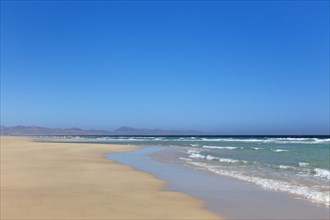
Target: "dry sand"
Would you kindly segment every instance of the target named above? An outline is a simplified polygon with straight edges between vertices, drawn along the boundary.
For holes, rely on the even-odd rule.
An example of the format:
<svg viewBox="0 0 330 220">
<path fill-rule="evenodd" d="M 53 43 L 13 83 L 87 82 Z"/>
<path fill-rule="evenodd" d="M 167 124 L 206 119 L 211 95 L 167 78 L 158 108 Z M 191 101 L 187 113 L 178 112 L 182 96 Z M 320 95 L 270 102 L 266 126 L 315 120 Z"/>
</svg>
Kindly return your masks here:
<svg viewBox="0 0 330 220">
<path fill-rule="evenodd" d="M 34 142 L 30 139 L 14 137 L 1 137 L 1 219 L 137 219 L 214 219 L 220 217 L 203 209 L 203 202 L 185 194 L 177 192 L 163 191 L 165 183 L 148 174 L 137 171 L 130 167 L 118 164 L 103 157 L 106 153 L 127 151 L 135 149 L 135 146 L 95 144 L 61 143 L 48 143 Z"/>
</svg>

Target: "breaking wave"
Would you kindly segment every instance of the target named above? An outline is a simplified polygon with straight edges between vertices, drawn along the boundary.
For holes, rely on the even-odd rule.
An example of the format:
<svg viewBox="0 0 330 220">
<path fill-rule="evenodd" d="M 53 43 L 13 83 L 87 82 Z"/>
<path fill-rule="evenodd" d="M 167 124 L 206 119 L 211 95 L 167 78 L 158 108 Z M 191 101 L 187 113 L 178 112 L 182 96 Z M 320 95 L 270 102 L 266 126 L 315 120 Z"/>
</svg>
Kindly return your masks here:
<svg viewBox="0 0 330 220">
<path fill-rule="evenodd" d="M 232 150 L 237 149 L 237 147 L 227 146 L 212 146 L 204 145 L 203 148 L 216 149 L 225 149 Z"/>
<path fill-rule="evenodd" d="M 286 192 L 287 193 L 305 198 L 315 203 L 323 204 L 329 206 L 330 204 L 330 198 L 329 191 L 324 191 L 326 192 L 316 190 L 305 186 L 294 184 L 284 181 L 264 178 L 251 176 L 248 176 L 238 171 L 231 171 L 222 169 L 217 166 L 213 166 L 208 164 L 197 162 L 193 162 L 189 161 L 188 163 L 207 170 L 220 175 L 232 177 L 238 179 L 258 185 L 265 189 L 276 191 Z M 324 173 L 320 175 L 326 175 Z M 323 172 L 320 171 L 319 173 Z"/>
</svg>

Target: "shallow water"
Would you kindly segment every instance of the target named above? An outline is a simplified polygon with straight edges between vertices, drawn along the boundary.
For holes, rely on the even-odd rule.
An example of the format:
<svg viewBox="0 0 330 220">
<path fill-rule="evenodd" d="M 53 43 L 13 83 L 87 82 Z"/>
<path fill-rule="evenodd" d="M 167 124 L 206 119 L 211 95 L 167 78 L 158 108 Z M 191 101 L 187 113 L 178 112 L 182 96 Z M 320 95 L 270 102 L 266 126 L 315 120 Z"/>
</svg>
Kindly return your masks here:
<svg viewBox="0 0 330 220">
<path fill-rule="evenodd" d="M 178 148 L 150 147 L 146 147 L 140 150 L 124 153 L 108 154 L 107 158 L 133 167 L 137 169 L 151 174 L 167 182 L 166 190 L 178 191 L 186 193 L 206 201 L 206 208 L 226 218 L 233 219 L 243 218 L 248 219 L 329 219 L 329 208 L 311 203 L 305 200 L 297 199 L 288 196 L 287 194 L 265 190 L 252 184 L 247 184 L 232 178 L 216 175 L 211 172 L 192 166 L 187 167 L 186 162 L 179 159 L 186 154 L 176 149 Z"/>
<path fill-rule="evenodd" d="M 311 202 L 327 206 L 330 206 L 330 139 L 328 136 L 292 137 L 221 137 L 208 136 L 202 137 L 131 137 L 89 136 L 86 137 L 78 136 L 74 139 L 78 140 L 101 143 L 120 144 L 132 144 L 144 146 L 171 146 L 181 152 L 180 157 L 175 157 L 183 162 L 186 166 L 206 170 L 215 174 L 235 178 L 239 180 L 254 184 L 262 188 L 269 190 L 284 192 L 294 197 L 306 199 Z"/>
</svg>

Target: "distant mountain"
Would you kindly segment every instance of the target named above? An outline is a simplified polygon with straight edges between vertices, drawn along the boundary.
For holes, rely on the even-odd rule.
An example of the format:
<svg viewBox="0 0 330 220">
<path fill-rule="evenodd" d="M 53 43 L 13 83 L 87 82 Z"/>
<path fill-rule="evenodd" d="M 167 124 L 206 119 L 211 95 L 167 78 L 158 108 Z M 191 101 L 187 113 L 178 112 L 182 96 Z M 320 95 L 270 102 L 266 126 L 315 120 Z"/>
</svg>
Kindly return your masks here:
<svg viewBox="0 0 330 220">
<path fill-rule="evenodd" d="M 149 136 L 156 135 L 207 135 L 207 133 L 199 131 L 187 130 L 171 130 L 149 129 L 139 129 L 127 127 L 122 127 L 117 129 L 113 131 L 97 130 L 84 130 L 77 128 L 72 128 L 64 129 L 54 128 L 56 129 L 36 126 L 12 126 L 8 127 L 4 126 L 1 126 L 0 133 L 2 135 L 13 135 L 11 136 L 18 135 L 16 136 L 25 135 L 151 135 Z"/>
<path fill-rule="evenodd" d="M 207 134 L 205 132 L 189 130 L 169 130 L 151 129 L 138 129 L 127 127 L 122 127 L 117 129 L 112 132 L 115 135 L 203 135 Z"/>
<path fill-rule="evenodd" d="M 1 126 L 0 134 L 3 135 L 109 135 L 112 133 L 108 131 L 102 131 L 94 130 L 88 131 L 77 128 L 61 129 L 54 129 L 42 127 L 34 126 L 15 126 L 9 127 Z"/>
</svg>

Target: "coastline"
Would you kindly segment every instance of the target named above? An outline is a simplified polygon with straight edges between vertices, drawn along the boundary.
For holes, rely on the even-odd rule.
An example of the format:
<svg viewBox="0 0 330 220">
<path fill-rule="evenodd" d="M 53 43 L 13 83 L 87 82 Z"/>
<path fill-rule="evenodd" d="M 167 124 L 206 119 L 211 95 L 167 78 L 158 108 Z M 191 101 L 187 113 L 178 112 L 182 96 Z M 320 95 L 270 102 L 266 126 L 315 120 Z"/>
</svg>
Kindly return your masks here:
<svg viewBox="0 0 330 220">
<path fill-rule="evenodd" d="M 248 183 L 232 178 L 215 174 L 206 170 L 196 169 L 185 165 L 182 161 L 178 159 L 181 155 L 177 151 L 175 147 L 171 148 L 151 146 L 146 146 L 143 148 L 131 152 L 111 154 L 107 155 L 108 159 L 113 160 L 122 164 L 131 166 L 140 171 L 149 173 L 167 182 L 166 189 L 173 191 L 179 191 L 200 199 L 206 202 L 206 208 L 211 211 L 222 216 L 225 219 L 319 219 L 329 219 L 329 208 L 325 206 L 313 203 L 309 201 L 292 197 L 285 193 L 281 192 L 270 191 Z"/>
<path fill-rule="evenodd" d="M 166 183 L 149 174 L 138 171 L 128 166 L 122 165 L 110 160 L 106 159 L 104 155 L 111 153 L 132 151 L 140 147 L 131 145 L 90 144 L 68 143 L 54 143 L 36 142 L 28 138 L 1 136 L 1 219 L 58 219 L 62 218 L 91 219 L 217 219 L 222 218 L 204 209 L 204 202 L 183 193 L 164 190 Z"/>
</svg>

